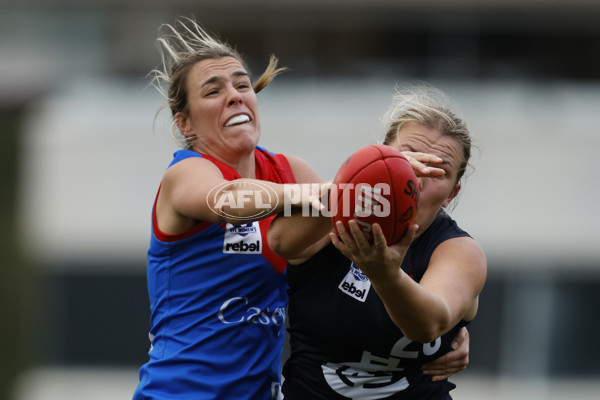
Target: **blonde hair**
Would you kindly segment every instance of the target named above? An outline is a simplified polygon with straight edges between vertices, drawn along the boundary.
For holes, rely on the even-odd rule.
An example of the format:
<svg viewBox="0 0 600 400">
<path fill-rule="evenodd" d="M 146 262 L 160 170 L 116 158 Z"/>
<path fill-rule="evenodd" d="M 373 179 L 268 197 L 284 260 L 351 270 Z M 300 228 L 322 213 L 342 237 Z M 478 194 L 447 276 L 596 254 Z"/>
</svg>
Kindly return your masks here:
<svg viewBox="0 0 600 400">
<path fill-rule="evenodd" d="M 406 88 L 397 86 L 392 105 L 383 118 L 386 133 L 384 143 L 388 145 L 394 142 L 400 129 L 408 122 L 416 122 L 428 127 L 437 129 L 443 133 L 456 139 L 463 149 L 463 158 L 457 174 L 457 184 L 463 176 L 468 166 L 471 155 L 472 139 L 466 124 L 451 108 L 450 101 L 441 90 L 422 83 Z"/>
<path fill-rule="evenodd" d="M 228 44 L 209 34 L 191 18 L 184 17 L 177 20 L 174 25 L 166 24 L 161 25 L 157 41 L 161 58 L 161 64 L 150 72 L 152 85 L 166 98 L 167 104 L 163 105 L 159 111 L 168 107 L 173 117 L 178 112 L 188 112 L 187 76 L 194 65 L 206 59 L 216 59 L 226 57 L 235 58 L 250 75 L 250 70 L 239 52 Z M 278 59 L 272 54 L 267 68 L 254 84 L 254 90 L 257 94 L 263 89 L 278 75 L 288 68 L 278 68 Z M 184 137 L 178 130 L 175 119 L 171 126 L 172 135 L 187 148 L 191 147 L 190 139 Z"/>
</svg>

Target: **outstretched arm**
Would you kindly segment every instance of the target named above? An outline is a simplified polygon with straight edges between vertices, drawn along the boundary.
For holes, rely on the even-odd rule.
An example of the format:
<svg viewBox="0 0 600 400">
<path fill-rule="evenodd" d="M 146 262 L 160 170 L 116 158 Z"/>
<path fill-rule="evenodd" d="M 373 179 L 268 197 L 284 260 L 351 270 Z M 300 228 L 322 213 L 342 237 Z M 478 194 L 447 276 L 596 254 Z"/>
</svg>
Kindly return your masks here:
<svg viewBox="0 0 600 400">
<path fill-rule="evenodd" d="M 211 162 L 199 157 L 192 157 L 173 165 L 165 172 L 156 204 L 156 214 L 160 228 L 165 233 L 175 234 L 184 231 L 199 221 L 242 223 L 266 218 L 283 211 L 286 206 L 291 207 L 303 206 L 319 210 L 322 206 L 319 192 L 321 179 L 313 169 L 305 163 L 299 168 L 300 159 L 296 158 L 296 170 L 302 170 L 299 174 L 298 184 L 281 184 L 261 180 L 244 178 L 231 181 L 225 180 L 219 169 Z M 318 183 L 313 191 L 301 189 L 312 189 L 312 184 L 305 188 L 301 183 L 308 181 L 309 178 Z"/>
<path fill-rule="evenodd" d="M 452 238 L 443 242 L 434 250 L 428 268 L 421 280 L 417 283 L 401 269 L 402 261 L 418 227 L 412 224 L 407 234 L 397 245 L 388 246 L 379 224 L 373 224 L 374 244 L 370 245 L 355 221 L 351 220 L 349 224 L 351 233 L 347 231 L 341 223 L 336 226 L 342 241 L 330 233 L 331 241 L 343 254 L 354 262 L 368 277 L 383 302 L 390 317 L 408 338 L 420 342 L 430 342 L 448 331 L 462 319 L 471 320 L 477 311 L 478 296 L 485 282 L 486 270 L 486 262 L 484 253 L 477 243 L 469 237 Z"/>
<path fill-rule="evenodd" d="M 270 226 L 268 237 L 269 245 L 277 254 L 293 263 L 299 262 L 313 255 L 328 244 L 330 240 L 327 235 L 333 228 L 329 217 L 315 216 L 315 210 L 309 210 L 305 209 L 302 213 L 299 209 L 293 210 L 291 215 L 284 216 L 279 213 Z M 417 176 L 441 177 L 445 174 L 444 170 L 434 166 L 442 162 L 439 157 L 425 153 L 404 151 L 403 155 L 407 158 Z M 287 156 L 291 166 L 298 181 L 314 182 L 314 176 L 304 177 L 304 171 L 310 171 L 305 168 L 306 162 L 296 157 Z M 326 199 L 321 198 L 321 203 L 327 203 Z M 324 194 L 323 186 L 320 193 Z"/>
</svg>

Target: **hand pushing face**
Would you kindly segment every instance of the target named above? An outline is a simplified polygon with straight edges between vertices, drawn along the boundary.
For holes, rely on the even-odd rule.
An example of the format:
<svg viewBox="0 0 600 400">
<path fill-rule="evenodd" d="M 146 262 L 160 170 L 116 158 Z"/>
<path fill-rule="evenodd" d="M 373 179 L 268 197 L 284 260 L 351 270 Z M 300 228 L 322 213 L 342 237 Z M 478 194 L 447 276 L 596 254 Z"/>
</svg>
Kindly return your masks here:
<svg viewBox="0 0 600 400">
<path fill-rule="evenodd" d="M 423 125 L 416 122 L 408 122 L 398 131 L 396 140 L 390 144 L 401 151 L 421 152 L 435 155 L 443 160 L 441 164 L 436 164 L 435 167 L 444 169 L 445 175 L 436 177 L 418 177 L 420 191 L 420 195 L 417 213 L 414 223 L 421 227 L 420 231 L 425 230 L 431 223 L 440 207 L 446 206 L 459 192 L 461 186 L 457 182 L 458 172 L 463 158 L 461 144 L 452 136 L 443 134 L 440 130 Z"/>
</svg>

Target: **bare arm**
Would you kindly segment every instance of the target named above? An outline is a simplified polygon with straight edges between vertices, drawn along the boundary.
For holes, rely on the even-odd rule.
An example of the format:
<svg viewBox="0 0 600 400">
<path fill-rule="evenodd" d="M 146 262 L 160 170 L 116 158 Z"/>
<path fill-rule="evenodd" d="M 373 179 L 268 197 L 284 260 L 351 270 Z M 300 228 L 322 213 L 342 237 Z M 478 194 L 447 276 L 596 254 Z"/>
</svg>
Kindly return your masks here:
<svg viewBox="0 0 600 400">
<path fill-rule="evenodd" d="M 293 263 L 298 263 L 310 257 L 331 242 L 327 234 L 333 229 L 330 217 L 315 216 L 305 210 L 303 215 L 299 210 L 295 210 L 291 215 L 284 216 L 280 214 L 273 221 L 269 229 L 268 236 L 269 245 L 274 252 Z M 426 176 L 439 177 L 445 174 L 445 170 L 432 166 L 443 162 L 439 157 L 429 154 L 417 152 L 402 152 L 409 162 L 418 176 Z M 305 171 L 303 160 L 288 156 L 290 165 L 301 171 Z M 303 182 L 316 182 L 313 175 Z M 298 177 L 303 175 L 297 174 L 297 181 L 301 181 Z"/>
<path fill-rule="evenodd" d="M 286 205 L 294 207 L 305 205 L 309 207 L 321 208 L 319 191 L 321 187 L 317 185 L 316 192 L 307 192 L 298 184 L 281 184 L 255 179 L 240 179 L 229 181 L 224 179 L 219 169 L 211 162 L 201 158 L 189 158 L 170 167 L 165 173 L 157 202 L 156 213 L 160 228 L 167 233 L 179 233 L 192 226 L 199 221 L 241 223 L 266 218 L 282 211 Z M 302 177 L 318 176 L 306 163 Z M 297 194 L 292 198 L 291 193 Z"/>
<path fill-rule="evenodd" d="M 284 258 L 288 259 L 292 263 L 297 263 L 309 258 L 327 245 L 330 242 L 328 234 L 332 229 L 331 218 L 322 216 L 303 216 L 301 209 L 296 209 L 289 217 L 279 213 L 273 220 L 269 228 L 267 236 L 269 246 L 275 253 Z"/>
<path fill-rule="evenodd" d="M 421 342 L 429 342 L 447 332 L 462 319 L 471 320 L 477 311 L 478 296 L 485 281 L 487 265 L 483 251 L 473 239 L 466 237 L 449 239 L 438 246 L 432 256 L 428 268 L 419 284 L 411 278 L 400 268 L 404 256 L 415 234 L 417 226 L 413 225 L 403 240 L 397 245 L 388 247 L 380 227 L 374 223 L 373 230 L 375 241 L 371 246 L 363 235 L 355 221 L 349 221 L 351 233 L 345 230 L 342 223 L 337 226 L 342 242 L 334 235 L 330 234 L 333 244 L 368 276 L 373 286 L 384 303 L 390 317 L 408 338 Z"/>
<path fill-rule="evenodd" d="M 293 209 L 291 213 L 279 213 L 271 223 L 267 236 L 269 247 L 277 254 L 293 263 L 297 263 L 315 254 L 329 242 L 328 233 L 332 230 L 331 220 L 315 210 L 305 207 Z M 306 183 L 323 182 L 317 174 L 312 172 L 312 168 L 307 168 L 307 163 L 298 157 L 286 156 L 298 183 Z M 320 186 L 320 194 L 325 195 L 328 184 L 326 183 Z M 326 196 L 320 199 L 326 203 Z"/>
</svg>

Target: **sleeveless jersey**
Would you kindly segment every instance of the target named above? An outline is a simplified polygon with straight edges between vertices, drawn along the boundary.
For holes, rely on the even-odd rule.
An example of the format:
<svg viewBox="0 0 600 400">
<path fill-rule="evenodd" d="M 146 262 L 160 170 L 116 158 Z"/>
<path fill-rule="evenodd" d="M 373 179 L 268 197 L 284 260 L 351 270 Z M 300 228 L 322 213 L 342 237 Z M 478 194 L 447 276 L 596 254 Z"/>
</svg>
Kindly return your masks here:
<svg viewBox="0 0 600 400">
<path fill-rule="evenodd" d="M 147 280 L 151 312 L 149 361 L 140 368 L 140 381 L 133 399 L 273 399 L 280 398 L 280 381 L 285 312 L 287 302 L 286 261 L 274 254 L 267 244 L 266 234 L 273 217 L 261 221 L 238 225 L 201 222 L 182 234 L 172 235 L 161 232 L 156 223 L 155 201 L 150 245 L 148 253 Z M 295 183 L 294 176 L 285 156 L 272 154 L 258 147 L 255 151 L 256 178 L 279 183 Z M 204 157 L 217 165 L 226 180 L 241 178 L 232 168 L 211 157 L 188 150 L 178 150 L 171 165 L 190 157 Z"/>
<path fill-rule="evenodd" d="M 449 392 L 455 385 L 447 381 L 431 382 L 430 377 L 422 375 L 420 366 L 441 356 L 451 350 L 450 344 L 463 322 L 432 343 L 420 343 L 409 340 L 391 320 L 368 278 L 346 257 L 331 244 L 305 262 L 288 266 L 288 277 L 290 302 L 288 307 L 291 356 L 283 367 L 283 391 L 285 400 L 334 399 L 403 399 L 450 399 Z M 444 212 L 440 211 L 432 225 L 410 245 L 401 268 L 416 281 L 420 281 L 428 265 L 432 253 L 440 243 L 451 238 L 468 235 Z"/>
</svg>

